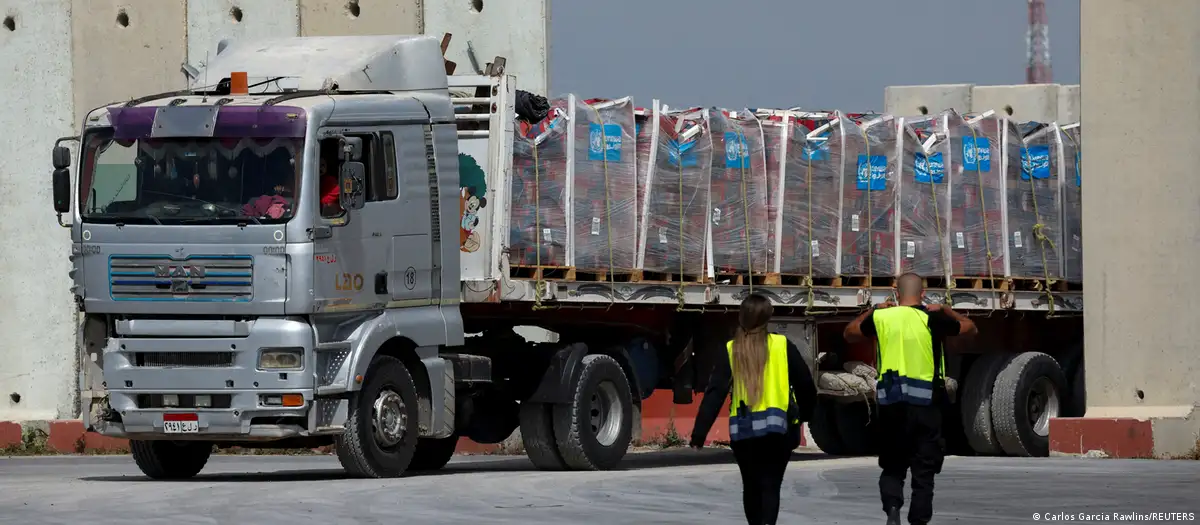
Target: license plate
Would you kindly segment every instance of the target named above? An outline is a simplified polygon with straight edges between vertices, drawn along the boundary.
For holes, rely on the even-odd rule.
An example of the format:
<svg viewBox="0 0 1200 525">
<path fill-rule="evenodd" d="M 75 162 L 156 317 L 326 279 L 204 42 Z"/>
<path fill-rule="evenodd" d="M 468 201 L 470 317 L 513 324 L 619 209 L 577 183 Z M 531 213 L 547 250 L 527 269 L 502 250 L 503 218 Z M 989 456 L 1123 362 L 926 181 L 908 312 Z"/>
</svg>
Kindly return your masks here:
<svg viewBox="0 0 1200 525">
<path fill-rule="evenodd" d="M 199 432 L 198 418 L 197 414 L 164 414 L 163 419 L 163 428 L 165 433 L 195 433 Z"/>
</svg>

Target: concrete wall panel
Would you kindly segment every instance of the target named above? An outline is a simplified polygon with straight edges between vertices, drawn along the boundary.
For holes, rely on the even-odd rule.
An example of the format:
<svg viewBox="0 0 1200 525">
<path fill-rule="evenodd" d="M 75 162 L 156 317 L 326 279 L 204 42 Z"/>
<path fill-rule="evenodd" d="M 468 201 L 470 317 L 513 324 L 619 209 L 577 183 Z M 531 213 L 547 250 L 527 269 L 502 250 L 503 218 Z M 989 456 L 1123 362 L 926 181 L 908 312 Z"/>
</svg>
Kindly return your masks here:
<svg viewBox="0 0 1200 525">
<path fill-rule="evenodd" d="M 72 4 L 71 25 L 74 37 L 73 56 L 75 83 L 76 123 L 80 123 L 87 112 L 101 105 L 135 96 L 186 88 L 185 78 L 179 71 L 179 66 L 186 58 L 187 36 L 185 0 L 74 0 Z"/>
<path fill-rule="evenodd" d="M 0 113 L 0 130 L 6 130 L 0 149 L 0 194 L 7 196 L 0 222 L 0 237 L 8 248 L 0 252 L 0 350 L 0 421 L 74 416 L 75 365 L 75 312 L 69 289 L 69 230 L 57 226 L 51 207 L 50 150 L 56 138 L 70 134 L 73 126 L 71 63 L 71 0 L 0 0 L 0 71 L 4 71 L 0 89 L 0 99 L 9 102 Z M 21 397 L 14 403 L 12 394 Z"/>
<path fill-rule="evenodd" d="M 1058 122 L 1062 124 L 1068 124 L 1080 121 L 1081 95 L 1080 85 L 1062 85 L 1059 90 L 1058 113 Z"/>
<path fill-rule="evenodd" d="M 300 22 L 301 36 L 389 35 L 396 34 L 407 35 L 421 34 L 423 26 L 422 0 L 299 0 Z M 452 3 L 465 3 L 467 0 L 459 0 Z"/>
<path fill-rule="evenodd" d="M 507 0 L 503 2 L 462 0 L 434 1 L 426 0 L 424 4 L 426 34 L 439 36 L 448 32 L 454 35 L 446 56 L 457 64 L 456 74 L 475 74 L 467 51 L 469 42 L 481 69 L 497 55 L 507 58 L 507 72 L 517 76 L 517 86 L 521 89 L 541 94 L 547 93 L 548 80 L 547 65 L 549 7 L 547 0 Z"/>
<path fill-rule="evenodd" d="M 961 113 L 970 112 L 972 105 L 972 84 L 947 84 L 945 85 L 896 86 L 889 86 L 885 88 L 884 112 L 902 116 L 914 116 L 924 114 L 936 114 L 948 109 L 953 109 Z"/>
<path fill-rule="evenodd" d="M 1200 158 L 1200 90 L 1200 3 L 1194 0 L 1089 0 L 1081 3 L 1081 84 L 1088 86 L 1087 97 L 1082 99 L 1083 157 L 1087 180 L 1083 203 L 1085 286 L 1088 302 L 1084 317 L 1089 417 L 1093 407 L 1120 407 L 1123 415 L 1138 418 L 1150 407 L 1181 407 L 1181 414 L 1200 404 L 1200 360 L 1196 342 L 1200 337 L 1200 323 L 1195 322 L 1200 293 L 1195 263 L 1200 257 L 1200 190 L 1195 174 Z"/>
<path fill-rule="evenodd" d="M 1023 121 L 1054 122 L 1058 118 L 1059 84 L 1037 84 L 1035 85 L 977 86 L 972 89 L 972 113 L 980 113 L 993 109 L 999 116 L 1010 115 L 1016 120 Z"/>
<path fill-rule="evenodd" d="M 299 8 L 296 0 L 187 0 L 187 51 L 188 61 L 197 67 L 216 54 L 217 43 L 223 39 L 295 37 L 299 34 Z"/>
</svg>

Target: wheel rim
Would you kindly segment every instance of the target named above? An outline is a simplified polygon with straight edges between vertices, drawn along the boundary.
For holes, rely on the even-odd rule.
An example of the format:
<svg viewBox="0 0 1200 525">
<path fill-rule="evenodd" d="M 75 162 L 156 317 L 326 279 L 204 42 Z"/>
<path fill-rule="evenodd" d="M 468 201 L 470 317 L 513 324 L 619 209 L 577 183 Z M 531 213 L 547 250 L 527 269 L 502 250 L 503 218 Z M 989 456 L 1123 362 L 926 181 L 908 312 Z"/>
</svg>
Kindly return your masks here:
<svg viewBox="0 0 1200 525">
<path fill-rule="evenodd" d="M 611 382 L 606 381 L 599 384 L 591 396 L 590 411 L 590 428 L 598 443 L 603 446 L 612 446 L 617 440 L 622 427 L 624 414 L 622 410 L 620 398 L 618 394 L 616 385 Z"/>
<path fill-rule="evenodd" d="M 374 436 L 378 444 L 384 447 L 390 447 L 399 443 L 404 439 L 407 427 L 407 412 L 405 403 L 400 395 L 390 390 L 382 390 L 374 403 L 372 422 Z"/>
<path fill-rule="evenodd" d="M 1027 402 L 1029 420 L 1034 432 L 1039 436 L 1046 437 L 1049 433 L 1049 419 L 1059 416 L 1060 401 L 1058 393 L 1050 379 L 1042 376 L 1036 380 L 1031 387 Z"/>
</svg>

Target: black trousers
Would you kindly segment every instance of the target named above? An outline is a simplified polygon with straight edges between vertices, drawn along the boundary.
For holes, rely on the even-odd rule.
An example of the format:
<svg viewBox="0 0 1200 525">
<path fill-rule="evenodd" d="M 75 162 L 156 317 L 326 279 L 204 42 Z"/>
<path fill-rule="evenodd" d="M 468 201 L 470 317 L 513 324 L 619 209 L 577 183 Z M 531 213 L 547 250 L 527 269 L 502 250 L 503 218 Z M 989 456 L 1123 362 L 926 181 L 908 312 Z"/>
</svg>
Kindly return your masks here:
<svg viewBox="0 0 1200 525">
<path fill-rule="evenodd" d="M 779 434 L 769 434 L 765 436 L 730 442 L 740 472 L 743 484 L 743 501 L 744 511 L 749 525 L 776 525 L 779 511 L 781 487 L 785 471 L 793 449 L 792 440 L 789 435 Z"/>
<path fill-rule="evenodd" d="M 929 522 L 933 514 L 934 476 L 941 471 L 945 453 L 945 445 L 941 434 L 942 414 L 940 405 L 922 406 L 898 403 L 879 406 L 879 413 L 883 434 L 878 465 L 882 468 L 879 484 L 884 513 L 890 508 L 903 508 L 905 479 L 908 469 L 912 472 L 912 495 L 908 518 L 909 524 L 924 524 Z"/>
</svg>

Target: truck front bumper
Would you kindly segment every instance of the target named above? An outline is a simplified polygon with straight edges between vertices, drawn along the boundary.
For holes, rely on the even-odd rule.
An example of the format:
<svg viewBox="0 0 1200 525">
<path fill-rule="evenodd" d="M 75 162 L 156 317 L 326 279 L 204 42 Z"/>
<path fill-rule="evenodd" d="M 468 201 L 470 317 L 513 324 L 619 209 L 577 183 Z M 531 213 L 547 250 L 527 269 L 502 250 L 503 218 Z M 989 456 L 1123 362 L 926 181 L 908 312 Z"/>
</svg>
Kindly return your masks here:
<svg viewBox="0 0 1200 525">
<path fill-rule="evenodd" d="M 315 336 L 310 324 L 296 319 L 264 318 L 240 323 L 235 329 L 204 337 L 198 334 L 204 320 L 189 328 L 188 321 L 171 321 L 178 334 L 131 324 L 119 325 L 116 336 L 109 339 L 103 355 L 104 378 L 108 388 L 110 413 L 95 425 L 103 435 L 136 439 L 206 440 L 213 441 L 269 441 L 316 434 L 324 421 L 347 404 L 336 399 L 315 400 L 314 346 Z M 259 368 L 259 351 L 270 348 L 294 348 L 302 351 L 302 365 L 288 370 Z"/>
</svg>

